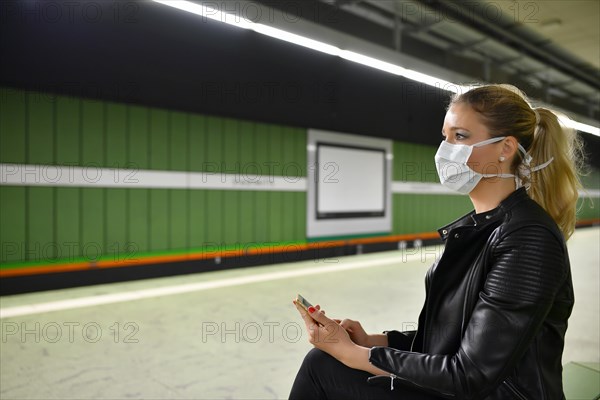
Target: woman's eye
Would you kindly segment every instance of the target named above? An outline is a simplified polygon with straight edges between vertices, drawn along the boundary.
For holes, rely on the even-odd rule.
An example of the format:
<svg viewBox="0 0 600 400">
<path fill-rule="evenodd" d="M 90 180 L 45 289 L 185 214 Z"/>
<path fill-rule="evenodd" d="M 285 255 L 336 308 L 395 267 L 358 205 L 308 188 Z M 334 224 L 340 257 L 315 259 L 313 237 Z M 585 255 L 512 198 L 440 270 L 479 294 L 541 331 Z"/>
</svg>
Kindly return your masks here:
<svg viewBox="0 0 600 400">
<path fill-rule="evenodd" d="M 460 133 L 456 133 L 456 139 L 459 140 L 463 140 L 467 138 L 467 136 Z"/>
</svg>

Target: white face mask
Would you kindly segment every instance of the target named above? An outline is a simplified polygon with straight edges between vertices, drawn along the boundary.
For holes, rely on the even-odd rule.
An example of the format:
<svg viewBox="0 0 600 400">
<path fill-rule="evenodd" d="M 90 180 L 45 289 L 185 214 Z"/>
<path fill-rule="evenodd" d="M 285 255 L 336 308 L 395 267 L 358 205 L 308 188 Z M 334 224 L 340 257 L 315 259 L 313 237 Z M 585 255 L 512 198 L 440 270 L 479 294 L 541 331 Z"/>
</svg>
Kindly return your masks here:
<svg viewBox="0 0 600 400">
<path fill-rule="evenodd" d="M 494 143 L 502 140 L 506 137 L 495 137 L 472 145 L 452 144 L 446 141 L 442 141 L 435 156 L 436 167 L 440 180 L 441 184 L 452 190 L 466 195 L 472 191 L 482 178 L 494 177 L 507 178 L 514 178 L 518 189 L 521 185 L 521 181 L 519 177 L 513 174 L 481 174 L 471 169 L 467 164 L 474 147 L 479 147 Z M 518 144 L 519 151 L 523 152 L 526 173 L 536 171 L 543 168 L 552 162 L 553 158 L 543 164 L 532 169 L 529 166 L 531 158 L 520 144 Z"/>
</svg>

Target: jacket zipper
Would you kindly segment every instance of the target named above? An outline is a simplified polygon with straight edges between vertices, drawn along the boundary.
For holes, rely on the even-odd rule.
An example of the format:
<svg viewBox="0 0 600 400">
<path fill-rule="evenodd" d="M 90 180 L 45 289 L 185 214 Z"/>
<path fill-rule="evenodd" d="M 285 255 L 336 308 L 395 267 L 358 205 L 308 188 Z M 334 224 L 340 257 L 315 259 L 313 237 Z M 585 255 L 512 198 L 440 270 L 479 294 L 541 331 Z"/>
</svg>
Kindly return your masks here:
<svg viewBox="0 0 600 400">
<path fill-rule="evenodd" d="M 396 375 L 392 374 L 390 374 L 390 380 L 391 378 L 390 386 L 391 384 L 390 389 L 392 392 L 394 389 L 394 380 L 396 377 Z"/>
<path fill-rule="evenodd" d="M 517 387 L 511 382 L 509 380 L 505 380 L 503 383 L 515 397 L 519 400 L 529 400 L 525 395 L 521 393 Z"/>
</svg>

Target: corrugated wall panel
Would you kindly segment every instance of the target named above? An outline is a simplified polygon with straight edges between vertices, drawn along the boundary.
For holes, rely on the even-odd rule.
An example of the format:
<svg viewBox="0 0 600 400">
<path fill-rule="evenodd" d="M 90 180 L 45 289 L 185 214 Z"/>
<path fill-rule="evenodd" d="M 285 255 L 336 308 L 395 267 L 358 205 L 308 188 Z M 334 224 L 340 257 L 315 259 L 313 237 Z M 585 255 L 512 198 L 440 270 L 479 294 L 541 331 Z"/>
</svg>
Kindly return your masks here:
<svg viewBox="0 0 600 400">
<path fill-rule="evenodd" d="M 152 251 L 163 252 L 169 250 L 169 246 L 170 242 L 169 237 L 169 220 L 168 190 L 164 189 L 153 189 L 149 191 L 150 197 L 148 213 L 150 237 L 149 240 L 149 250 Z"/>
<path fill-rule="evenodd" d="M 129 205 L 127 218 L 128 230 L 129 234 L 128 241 L 131 242 L 138 253 L 145 253 L 150 251 L 150 238 L 149 207 L 150 189 L 134 189 L 129 192 Z"/>
<path fill-rule="evenodd" d="M 43 96 L 38 93 L 27 94 L 27 116 L 28 134 L 27 139 L 29 144 L 27 151 L 28 157 L 27 162 L 31 164 L 46 165 L 50 165 L 54 164 L 55 109 L 55 101 L 47 96 Z M 84 123 L 90 115 L 87 112 L 84 116 Z"/>
<path fill-rule="evenodd" d="M 394 156 L 392 180 L 397 181 L 434 182 L 439 182 L 434 162 L 434 156 L 437 149 L 423 145 L 406 143 L 394 142 L 393 147 Z"/>
<path fill-rule="evenodd" d="M 56 100 L 56 127 L 55 144 L 56 164 L 63 165 L 80 165 L 80 138 L 79 134 L 80 130 L 80 100 L 70 97 L 58 96 Z M 30 145 L 37 145 L 32 142 Z"/>
<path fill-rule="evenodd" d="M 128 216 L 127 209 L 127 200 L 129 189 L 111 188 L 105 190 L 106 197 L 105 198 L 105 245 L 109 255 L 114 256 L 120 254 L 125 253 L 128 246 L 128 231 L 127 220 Z"/>
<path fill-rule="evenodd" d="M 149 138 L 150 112 L 147 107 L 135 106 L 129 106 L 129 110 L 128 125 L 127 129 L 128 133 L 128 163 L 130 167 L 137 170 L 150 168 L 150 160 L 149 156 L 150 142 Z"/>
<path fill-rule="evenodd" d="M 268 195 L 269 201 L 268 220 L 269 226 L 268 224 L 269 233 L 268 240 L 272 242 L 276 242 L 282 240 L 283 234 L 283 224 L 285 220 L 283 200 L 283 192 L 269 192 Z"/>
<path fill-rule="evenodd" d="M 2 113 L 0 120 L 0 161 L 7 163 L 26 163 L 26 140 L 27 139 L 26 118 L 26 111 L 25 93 L 8 88 L 3 88 L 0 92 L 0 109 Z"/>
<path fill-rule="evenodd" d="M 181 190 L 170 190 L 169 193 L 170 198 L 169 225 L 169 236 L 170 240 L 169 247 L 170 250 L 178 250 L 185 251 L 188 247 L 188 226 L 189 222 L 188 213 L 188 200 L 187 191 Z"/>
<path fill-rule="evenodd" d="M 1 221 L 0 228 L 1 258 L 2 262 L 10 262 L 21 261 L 24 257 L 23 252 L 26 241 L 26 229 L 27 225 L 26 218 L 26 187 L 16 187 L 0 186 L 0 216 Z"/>
<path fill-rule="evenodd" d="M 223 243 L 228 246 L 232 246 L 240 242 L 239 234 L 240 230 L 239 193 L 238 191 L 223 191 L 223 202 L 222 219 L 223 223 L 222 236 Z"/>
<path fill-rule="evenodd" d="M 87 174 L 91 181 L 101 178 L 94 173 L 94 169 L 105 165 L 105 124 L 104 105 L 98 101 L 82 100 L 81 127 L 81 155 L 80 159 L 83 166 L 88 167 L 89 174 Z M 39 146 L 31 146 L 31 148 L 36 148 Z"/>
<path fill-rule="evenodd" d="M 241 243 L 250 243 L 256 241 L 253 230 L 254 226 L 255 208 L 255 192 L 249 191 L 239 191 L 239 236 L 238 238 Z"/>
<path fill-rule="evenodd" d="M 214 117 L 206 117 L 206 133 L 205 144 L 206 148 L 205 153 L 205 161 L 201 166 L 201 171 L 205 171 L 212 174 L 221 172 L 223 159 L 223 141 L 222 130 L 223 122 L 221 119 Z"/>
<path fill-rule="evenodd" d="M 269 193 L 260 191 L 258 192 L 254 192 L 255 203 L 254 216 L 254 237 L 256 242 L 268 242 L 270 238 L 269 233 L 269 206 L 270 208 L 269 199 L 270 201 Z"/>
<path fill-rule="evenodd" d="M 81 236 L 80 227 L 81 212 L 80 205 L 80 188 L 58 187 L 55 190 L 55 227 L 55 240 L 54 244 L 58 252 L 57 257 L 66 259 L 72 262 L 76 258 L 80 256 L 80 240 Z"/>
<path fill-rule="evenodd" d="M 468 196 L 442 195 L 395 194 L 393 196 L 393 234 L 407 234 L 419 232 L 431 232 L 435 231 L 440 227 L 453 221 L 459 217 L 472 210 L 473 208 Z"/>
<path fill-rule="evenodd" d="M 211 190 L 206 192 L 206 235 L 202 242 L 207 242 L 220 245 L 225 242 L 224 231 L 224 216 L 225 212 L 223 199 L 225 194 L 223 190 Z"/>
<path fill-rule="evenodd" d="M 188 152 L 190 171 L 197 171 L 195 172 L 203 171 L 203 165 L 206 161 L 206 138 L 207 134 L 206 117 L 198 115 L 191 115 L 189 122 L 189 143 Z"/>
<path fill-rule="evenodd" d="M 128 138 L 127 124 L 128 113 L 127 106 L 122 104 L 107 103 L 105 112 L 106 124 L 105 128 L 106 142 L 106 148 L 105 161 L 107 166 L 113 168 L 132 168 L 128 161 L 127 136 Z M 120 179 L 126 179 L 123 175 Z"/>
<path fill-rule="evenodd" d="M 203 243 L 206 241 L 206 231 L 208 227 L 207 218 L 207 204 L 206 199 L 207 191 L 190 191 L 188 194 L 190 200 L 189 223 L 189 229 L 190 235 L 189 239 L 190 247 L 193 249 L 201 248 Z"/>
<path fill-rule="evenodd" d="M 164 110 L 152 109 L 150 115 L 150 127 L 149 148 L 149 168 L 156 170 L 169 170 L 169 164 L 168 159 L 169 157 L 169 148 L 167 144 L 169 143 L 168 126 L 168 112 Z"/>
<path fill-rule="evenodd" d="M 55 188 L 43 187 L 27 187 L 27 202 L 26 207 L 28 215 L 27 222 L 25 229 L 27 233 L 27 240 L 26 247 L 32 250 L 25 255 L 24 260 L 29 261 L 50 261 L 56 257 L 54 233 L 54 194 Z"/>
<path fill-rule="evenodd" d="M 83 211 L 81 217 L 82 235 L 80 239 L 82 244 L 83 256 L 87 259 L 92 261 L 108 254 L 107 243 L 104 241 L 107 236 L 106 232 L 105 215 L 105 193 L 106 189 L 97 188 L 81 189 L 81 207 Z M 52 204 L 45 212 L 51 212 Z"/>
</svg>

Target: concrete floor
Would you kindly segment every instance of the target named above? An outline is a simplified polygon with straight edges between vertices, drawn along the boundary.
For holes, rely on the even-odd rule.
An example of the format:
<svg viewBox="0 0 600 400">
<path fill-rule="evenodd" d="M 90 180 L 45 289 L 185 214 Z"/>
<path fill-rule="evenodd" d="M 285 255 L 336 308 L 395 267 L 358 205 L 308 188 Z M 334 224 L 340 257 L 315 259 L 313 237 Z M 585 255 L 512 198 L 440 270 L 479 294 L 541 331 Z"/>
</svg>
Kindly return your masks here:
<svg viewBox="0 0 600 400">
<path fill-rule="evenodd" d="M 399 251 L 165 278 L 21 295 L 0 297 L 0 309 L 2 332 L 0 355 L 0 399 L 7 399 L 277 399 L 286 398 L 298 367 L 305 353 L 310 349 L 302 323 L 291 302 L 297 292 L 313 302 L 321 304 L 329 316 L 359 319 L 368 331 L 377 332 L 387 329 L 409 329 L 415 326 L 424 297 L 424 274 L 442 248 L 434 247 L 417 250 Z M 600 228 L 586 228 L 576 232 L 569 245 L 576 296 L 576 305 L 570 322 L 563 362 L 599 363 L 600 359 L 600 278 Z M 54 307 L 54 311 L 44 311 L 40 306 Z"/>
</svg>

